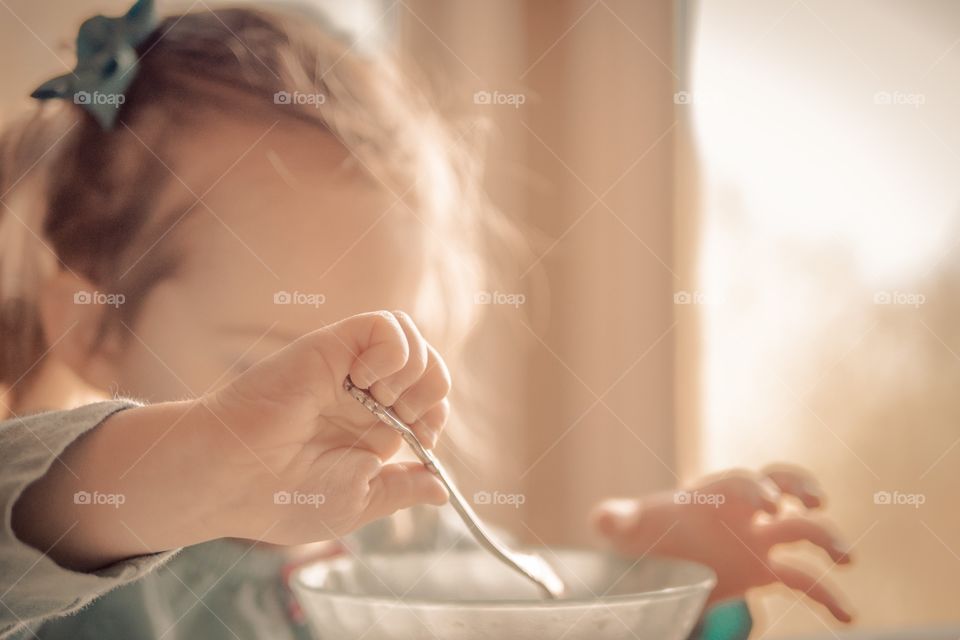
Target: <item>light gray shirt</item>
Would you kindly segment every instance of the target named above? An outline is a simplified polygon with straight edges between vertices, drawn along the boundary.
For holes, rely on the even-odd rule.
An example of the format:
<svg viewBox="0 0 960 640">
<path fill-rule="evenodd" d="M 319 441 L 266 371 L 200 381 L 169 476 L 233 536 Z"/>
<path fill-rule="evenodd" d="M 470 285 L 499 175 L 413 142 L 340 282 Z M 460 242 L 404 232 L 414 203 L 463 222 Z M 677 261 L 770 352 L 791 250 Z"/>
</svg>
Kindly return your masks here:
<svg viewBox="0 0 960 640">
<path fill-rule="evenodd" d="M 117 400 L 88 405 L 75 410 L 44 413 L 0 422 L 0 501 L 4 518 L 0 533 L 0 640 L 31 638 L 42 640 L 192 640 L 200 637 L 206 640 L 300 640 L 312 637 L 300 617 L 285 578 L 292 567 L 287 556 L 273 548 L 246 541 L 219 540 L 172 552 L 133 558 L 87 574 L 66 569 L 37 549 L 18 540 L 11 527 L 11 509 L 25 488 L 48 471 L 69 444 L 116 412 L 137 405 L 133 401 Z M 360 551 L 375 549 L 432 549 L 474 544 L 459 522 L 451 522 L 448 511 L 425 507 L 408 512 L 401 540 L 395 519 L 386 519 L 368 526 L 352 538 L 351 546 Z"/>
<path fill-rule="evenodd" d="M 73 571 L 63 568 L 39 550 L 20 541 L 13 532 L 11 524 L 13 505 L 27 486 L 44 475 L 53 464 L 60 464 L 58 457 L 73 441 L 117 411 L 135 405 L 131 402 L 122 400 L 92 404 L 72 411 L 54 412 L 16 418 L 0 423 L 0 504 L 4 516 L 0 533 L 0 638 L 6 638 L 27 626 L 34 627 L 45 620 L 77 611 L 99 596 L 145 575 L 170 558 L 172 553 L 138 557 L 89 573 Z"/>
</svg>

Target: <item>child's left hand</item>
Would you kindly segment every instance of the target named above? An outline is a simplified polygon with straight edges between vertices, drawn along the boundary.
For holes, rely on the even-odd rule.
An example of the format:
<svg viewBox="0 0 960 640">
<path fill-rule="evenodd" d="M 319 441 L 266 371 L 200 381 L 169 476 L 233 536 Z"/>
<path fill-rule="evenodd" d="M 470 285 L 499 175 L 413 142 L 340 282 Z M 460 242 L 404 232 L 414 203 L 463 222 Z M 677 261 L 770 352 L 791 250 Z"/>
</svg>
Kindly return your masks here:
<svg viewBox="0 0 960 640">
<path fill-rule="evenodd" d="M 620 553 L 637 557 L 649 553 L 691 560 L 711 567 L 717 574 L 718 581 L 710 602 L 741 596 L 751 588 L 778 582 L 796 590 L 827 607 L 834 617 L 843 622 L 850 622 L 853 616 L 844 608 L 836 591 L 801 569 L 770 558 L 771 548 L 780 544 L 807 541 L 821 548 L 838 564 L 849 564 L 850 556 L 844 545 L 827 525 L 804 514 L 778 517 L 783 496 L 789 495 L 798 499 L 806 510 L 820 508 L 822 497 L 815 481 L 807 472 L 793 467 L 778 466 L 765 469 L 759 474 L 741 471 L 729 472 L 700 482 L 687 491 L 661 493 L 639 499 L 608 500 L 598 505 L 593 516 L 595 527 Z"/>
</svg>

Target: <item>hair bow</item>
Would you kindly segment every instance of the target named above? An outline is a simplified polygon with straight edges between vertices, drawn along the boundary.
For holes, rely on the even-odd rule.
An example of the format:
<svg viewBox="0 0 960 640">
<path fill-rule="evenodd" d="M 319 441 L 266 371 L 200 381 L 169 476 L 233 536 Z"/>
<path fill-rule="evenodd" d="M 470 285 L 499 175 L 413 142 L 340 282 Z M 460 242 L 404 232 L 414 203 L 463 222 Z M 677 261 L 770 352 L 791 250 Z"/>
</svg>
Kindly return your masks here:
<svg viewBox="0 0 960 640">
<path fill-rule="evenodd" d="M 156 27 L 157 21 L 153 0 L 137 0 L 125 15 L 119 17 L 93 16 L 82 23 L 76 40 L 77 62 L 73 71 L 47 81 L 34 90 L 30 97 L 41 100 L 56 99 L 71 100 L 89 112 L 105 130 L 112 128 L 121 107 L 125 101 L 125 92 L 133 81 L 139 66 L 136 48 L 147 39 Z"/>
</svg>

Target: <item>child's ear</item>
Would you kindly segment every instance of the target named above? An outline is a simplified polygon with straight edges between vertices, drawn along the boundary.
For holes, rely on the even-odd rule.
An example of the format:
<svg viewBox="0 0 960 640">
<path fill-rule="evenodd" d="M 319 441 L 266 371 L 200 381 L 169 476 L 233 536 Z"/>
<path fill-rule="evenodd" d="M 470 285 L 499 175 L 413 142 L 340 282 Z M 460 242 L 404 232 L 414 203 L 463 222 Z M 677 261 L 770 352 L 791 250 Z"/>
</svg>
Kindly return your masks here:
<svg viewBox="0 0 960 640">
<path fill-rule="evenodd" d="M 120 337 L 113 332 L 100 335 L 109 314 L 118 312 L 117 296 L 100 293 L 90 281 L 68 270 L 60 269 L 41 286 L 38 301 L 39 313 L 49 357 L 55 358 L 65 365 L 78 377 L 96 389 L 107 391 L 116 378 L 116 366 L 120 353 Z"/>
</svg>

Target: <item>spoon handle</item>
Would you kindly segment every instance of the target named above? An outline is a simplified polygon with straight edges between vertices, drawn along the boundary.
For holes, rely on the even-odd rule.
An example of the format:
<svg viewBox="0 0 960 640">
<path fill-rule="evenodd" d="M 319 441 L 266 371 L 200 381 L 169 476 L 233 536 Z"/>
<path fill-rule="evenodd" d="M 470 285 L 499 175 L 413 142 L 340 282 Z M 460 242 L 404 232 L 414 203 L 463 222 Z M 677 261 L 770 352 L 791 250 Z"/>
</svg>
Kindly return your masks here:
<svg viewBox="0 0 960 640">
<path fill-rule="evenodd" d="M 516 553 L 507 547 L 486 528 L 460 491 L 447 471 L 433 452 L 424 447 L 411 428 L 396 415 L 393 410 L 377 402 L 368 391 L 355 386 L 348 376 L 344 383 L 345 390 L 381 421 L 398 431 L 426 468 L 437 476 L 448 492 L 451 504 L 477 541 L 486 549 L 506 564 L 533 582 L 550 598 L 558 598 L 563 592 L 555 593 L 557 587 L 549 586 L 514 557 Z"/>
</svg>

